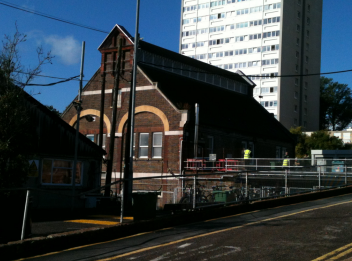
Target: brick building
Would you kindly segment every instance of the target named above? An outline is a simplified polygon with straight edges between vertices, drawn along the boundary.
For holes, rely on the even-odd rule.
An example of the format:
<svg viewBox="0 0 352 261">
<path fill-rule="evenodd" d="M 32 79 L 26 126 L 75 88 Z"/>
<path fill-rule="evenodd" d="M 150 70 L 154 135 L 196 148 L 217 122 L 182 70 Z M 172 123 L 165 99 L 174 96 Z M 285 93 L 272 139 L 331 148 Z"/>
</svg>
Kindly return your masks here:
<svg viewBox="0 0 352 261">
<path fill-rule="evenodd" d="M 133 167 L 134 177 L 179 174 L 183 166 L 182 162 L 189 158 L 194 158 L 195 103 L 199 104 L 199 124 L 198 157 L 207 157 L 211 154 L 216 154 L 218 158 L 241 157 L 242 147 L 251 147 L 254 157 L 279 157 L 287 150 L 294 156 L 294 140 L 291 134 L 252 97 L 255 84 L 239 71 L 235 73 L 229 72 L 143 41 L 139 42 L 137 83 L 136 88 L 134 160 Z M 103 148 L 108 149 L 112 110 L 112 92 L 114 84 L 113 68 L 115 68 L 119 39 L 123 39 L 123 55 L 118 90 L 116 135 L 113 171 L 113 177 L 119 178 L 123 168 L 124 148 L 127 116 L 132 75 L 133 51 L 133 38 L 122 26 L 116 25 L 97 50 L 102 53 L 101 66 L 83 89 L 82 98 L 82 118 L 90 114 L 96 120 L 89 122 L 84 120 L 80 122 L 80 132 L 88 137 L 94 142 L 98 142 L 100 114 L 103 108 L 104 133 Z M 62 118 L 73 127 L 76 121 L 76 110 L 71 104 L 63 114 Z M 101 89 L 105 88 L 104 105 L 101 109 Z"/>
</svg>

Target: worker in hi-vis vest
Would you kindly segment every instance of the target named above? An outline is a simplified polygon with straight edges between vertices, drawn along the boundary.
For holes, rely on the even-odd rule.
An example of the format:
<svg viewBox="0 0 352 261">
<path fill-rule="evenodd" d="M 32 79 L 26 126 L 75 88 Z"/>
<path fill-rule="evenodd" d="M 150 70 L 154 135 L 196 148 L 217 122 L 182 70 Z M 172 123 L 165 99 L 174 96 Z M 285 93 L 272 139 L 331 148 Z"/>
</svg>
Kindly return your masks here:
<svg viewBox="0 0 352 261">
<path fill-rule="evenodd" d="M 289 157 L 288 152 L 286 152 L 284 158 L 282 167 L 283 166 L 284 167 L 288 167 L 289 165 Z"/>
<path fill-rule="evenodd" d="M 251 166 L 251 159 L 250 161 L 251 155 L 251 150 L 244 148 L 243 149 L 243 153 L 244 163 L 245 167 L 243 168 L 248 169 L 249 167 L 250 164 Z"/>
<path fill-rule="evenodd" d="M 251 151 L 249 149 L 245 149 L 244 152 L 244 159 L 250 159 L 251 157 Z"/>
</svg>

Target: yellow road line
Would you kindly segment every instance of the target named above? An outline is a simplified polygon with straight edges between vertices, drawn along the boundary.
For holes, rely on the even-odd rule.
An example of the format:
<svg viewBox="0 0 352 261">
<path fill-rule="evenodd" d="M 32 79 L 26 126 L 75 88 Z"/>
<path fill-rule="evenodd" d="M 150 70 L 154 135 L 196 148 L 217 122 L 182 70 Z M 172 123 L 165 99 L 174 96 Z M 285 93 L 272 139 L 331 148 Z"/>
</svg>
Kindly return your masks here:
<svg viewBox="0 0 352 261">
<path fill-rule="evenodd" d="M 113 257 L 97 260 L 98 261 L 108 261 L 124 257 L 154 249 L 171 245 L 190 240 L 200 238 L 207 236 L 225 232 L 240 228 L 241 228 L 269 221 L 276 220 L 282 218 L 299 214 L 309 212 L 323 208 L 327 208 L 325 207 L 317 207 L 319 208 L 315 208 L 301 211 L 276 217 L 266 219 L 249 223 L 239 226 L 224 229 L 207 233 L 187 238 L 182 239 L 167 243 L 155 246 L 149 247 L 119 255 Z M 352 199 L 351 201 L 343 202 L 330 205 L 328 206 L 331 207 L 343 204 L 352 203 Z"/>
<path fill-rule="evenodd" d="M 202 222 L 208 222 L 217 220 L 222 219 L 229 218 L 237 216 L 249 214 L 257 212 L 261 211 L 260 210 L 256 210 L 256 211 L 247 212 L 245 213 L 241 213 L 234 215 L 223 217 L 212 219 L 210 219 Z"/>
<path fill-rule="evenodd" d="M 41 257 L 48 256 L 61 253 L 79 249 L 92 246 L 108 243 L 109 243 L 130 238 L 139 236 L 156 232 L 157 231 L 153 231 L 149 232 L 146 232 L 133 235 L 117 239 L 96 243 L 76 247 L 60 251 L 53 252 L 35 256 L 26 258 L 18 259 L 17 261 L 27 260 Z M 165 230 L 167 229 L 162 229 Z"/>
<path fill-rule="evenodd" d="M 350 247 L 352 247 L 352 243 L 351 243 L 347 245 L 346 245 L 335 250 L 320 257 L 316 259 L 312 260 L 313 261 L 320 261 L 332 256 L 333 256 L 342 251 Z M 335 260 L 345 255 L 352 251 L 352 249 L 350 249 L 340 254 L 345 254 L 341 256 L 337 255 L 339 256 L 338 258 L 334 257 L 329 259 Z M 346 253 L 347 251 L 348 253 Z"/>
<path fill-rule="evenodd" d="M 330 258 L 330 260 L 336 260 L 352 252 L 352 249 L 348 249 L 350 250 L 345 251 L 334 257 Z"/>
<path fill-rule="evenodd" d="M 115 225 L 120 223 L 118 222 L 107 221 L 91 220 L 82 219 L 80 220 L 67 220 L 63 222 L 81 223 L 89 224 L 106 225 Z"/>
<path fill-rule="evenodd" d="M 72 248 L 60 251 L 53 252 L 35 256 L 26 258 L 18 259 L 18 261 L 25 260 L 27 260 L 40 257 L 48 256 L 61 253 L 93 246 L 114 242 L 139 236 L 153 233 L 174 228 L 175 227 L 168 227 L 170 228 L 165 228 L 158 230 L 141 233 L 129 236 L 108 241 L 101 242 L 85 245 Z M 352 201 L 346 201 L 348 202 L 337 203 L 339 204 L 329 205 L 333 206 L 341 204 L 351 203 Z M 265 220 L 263 221 L 253 222 L 246 225 L 252 225 L 257 223 L 264 222 Z M 252 212 L 246 212 L 248 213 L 238 214 L 239 215 L 244 215 Z M 290 214 L 288 215 L 293 215 L 301 213 L 301 212 L 297 212 L 297 213 Z M 178 242 L 176 242 L 172 242 L 168 244 L 174 244 Z M 320 208 L 315 208 L 317 209 L 312 209 L 312 211 L 318 209 Z M 306 212 L 311 210 L 305 210 L 307 211 L 302 211 L 302 212 Z M 188 239 L 184 239 L 184 241 L 187 240 L 192 239 L 190 238 Z M 236 227 L 232 229 L 240 228 L 241 227 Z M 280 216 L 283 217 L 288 216 L 286 215 L 284 216 Z M 216 234 L 214 232 L 210 232 L 214 234 Z M 195 222 L 198 223 L 202 223 L 200 222 Z M 277 217 L 277 219 L 279 218 L 281 217 Z M 156 247 L 160 247 L 162 246 L 158 246 Z M 205 222 L 207 221 L 202 221 Z"/>
</svg>

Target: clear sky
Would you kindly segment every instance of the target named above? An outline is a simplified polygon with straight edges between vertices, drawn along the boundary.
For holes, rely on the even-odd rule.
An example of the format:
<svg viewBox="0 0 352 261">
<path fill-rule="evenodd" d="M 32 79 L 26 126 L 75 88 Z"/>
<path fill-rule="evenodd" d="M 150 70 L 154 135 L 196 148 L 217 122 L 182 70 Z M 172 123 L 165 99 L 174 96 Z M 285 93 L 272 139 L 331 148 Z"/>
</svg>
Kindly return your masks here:
<svg viewBox="0 0 352 261">
<path fill-rule="evenodd" d="M 19 31 L 27 35 L 27 42 L 20 45 L 20 54 L 22 58 L 22 64 L 27 67 L 35 64 L 36 58 L 35 51 L 39 44 L 47 51 L 51 50 L 55 57 L 52 64 L 45 65 L 42 69 L 42 75 L 66 78 L 79 75 L 82 40 L 86 42 L 84 70 L 84 79 L 89 80 L 99 67 L 101 56 L 97 49 L 108 34 L 75 26 L 11 8 L 3 5 L 1 3 L 9 3 L 19 7 L 29 9 L 58 18 L 98 29 L 109 33 L 115 24 L 123 25 L 134 37 L 135 33 L 136 9 L 136 0 L 104 0 L 100 1 L 82 0 L 0 0 L 0 40 L 3 39 L 5 34 L 12 36 L 15 31 L 15 25 L 17 21 Z M 352 15 L 352 0 L 324 0 L 323 13 L 322 52 L 321 72 L 328 72 L 352 69 Z M 173 51 L 178 52 L 181 10 L 181 0 L 141 0 L 140 9 L 140 35 L 148 42 Z M 46 105 L 52 105 L 60 111 L 64 110 L 78 93 L 79 81 L 71 81 L 66 83 L 45 87 L 26 87 L 27 92 L 32 93 L 35 98 Z M 352 87 L 352 72 L 341 74 L 327 75 L 340 83 L 345 83 Z M 42 84 L 54 82 L 58 80 L 41 77 L 37 77 L 32 83 L 38 83 Z"/>
</svg>

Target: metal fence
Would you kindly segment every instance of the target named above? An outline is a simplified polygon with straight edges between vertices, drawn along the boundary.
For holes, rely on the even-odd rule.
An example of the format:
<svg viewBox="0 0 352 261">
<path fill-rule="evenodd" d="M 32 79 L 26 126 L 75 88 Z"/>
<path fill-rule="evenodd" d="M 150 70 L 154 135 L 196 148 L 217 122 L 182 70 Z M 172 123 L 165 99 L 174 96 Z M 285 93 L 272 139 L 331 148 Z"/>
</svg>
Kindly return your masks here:
<svg viewBox="0 0 352 261">
<path fill-rule="evenodd" d="M 288 160 L 288 166 L 290 169 L 297 168 L 295 169 L 304 168 L 317 168 L 317 166 L 324 166 L 327 168 L 323 170 L 334 172 L 343 172 L 342 169 L 343 167 L 352 165 L 352 159 L 334 159 L 318 158 L 314 159 L 298 158 L 291 158 L 287 159 L 281 158 L 253 158 L 249 159 L 237 158 L 230 158 L 220 159 L 216 161 L 211 161 L 206 158 L 196 158 L 194 159 L 188 159 L 184 162 L 184 166 L 185 170 L 204 170 L 216 172 L 228 172 L 251 169 L 249 170 L 264 170 L 278 170 L 286 168 L 283 165 L 284 160 Z"/>
<path fill-rule="evenodd" d="M 293 158 L 288 159 L 287 167 L 282 164 L 285 159 L 269 158 L 258 158 L 248 159 L 230 158 L 213 161 L 198 158 L 196 159 L 189 159 L 184 163 L 186 176 L 180 178 L 182 181 L 182 185 L 176 189 L 174 203 L 184 205 L 185 209 L 190 208 L 203 208 L 215 205 L 232 204 L 261 200 L 270 198 L 285 197 L 302 193 L 307 193 L 327 189 L 345 186 L 352 183 L 352 159 L 327 159 L 319 158 L 314 160 Z"/>
</svg>

